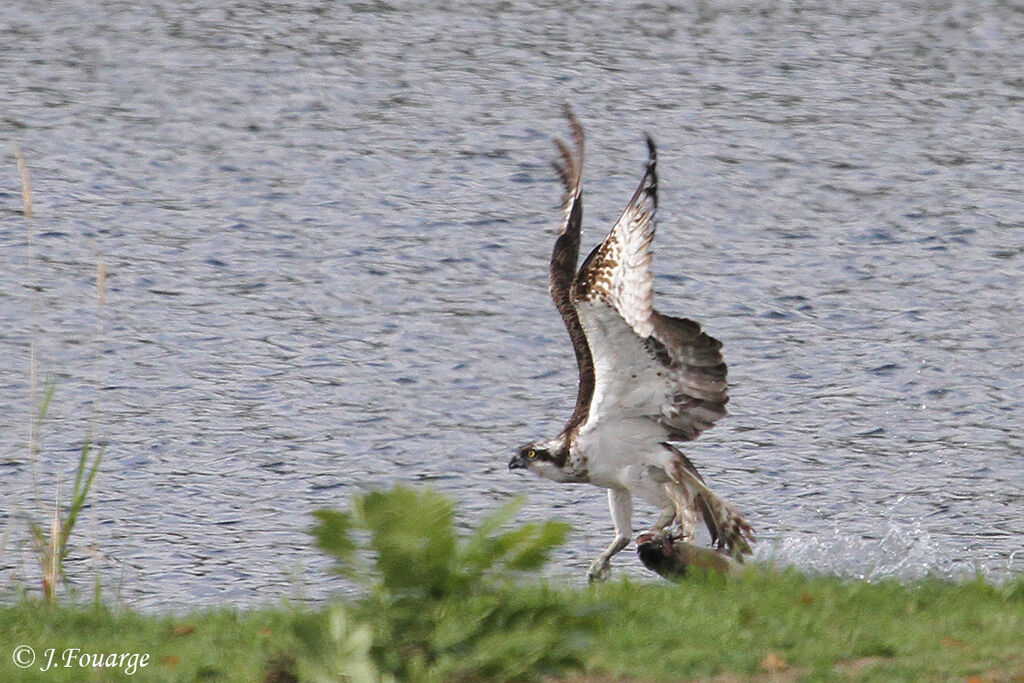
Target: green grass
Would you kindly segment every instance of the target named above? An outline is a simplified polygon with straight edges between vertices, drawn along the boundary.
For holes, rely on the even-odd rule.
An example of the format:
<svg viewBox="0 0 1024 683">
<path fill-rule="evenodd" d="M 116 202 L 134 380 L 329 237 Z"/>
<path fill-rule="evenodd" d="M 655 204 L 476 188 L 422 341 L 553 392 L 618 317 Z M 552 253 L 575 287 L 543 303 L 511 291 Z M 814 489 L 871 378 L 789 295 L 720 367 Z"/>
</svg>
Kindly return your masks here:
<svg viewBox="0 0 1024 683">
<path fill-rule="evenodd" d="M 65 578 L 64 563 L 69 553 L 71 536 L 80 513 L 83 508 L 102 461 L 103 450 L 93 455 L 91 443 L 86 439 L 80 454 L 71 499 L 66 506 L 60 501 L 59 488 L 57 498 L 49 515 L 49 523 L 38 521 L 30 515 L 25 518 L 32 537 L 32 546 L 40 566 L 44 598 L 48 602 L 56 602 L 58 583 Z M 51 380 L 48 385 L 39 409 L 38 426 L 42 426 L 57 383 Z M 37 507 L 43 507 L 37 499 Z"/>
<path fill-rule="evenodd" d="M 1024 577 L 997 587 L 981 579 L 957 583 L 936 580 L 870 583 L 752 567 L 740 578 L 693 572 L 681 583 L 618 581 L 586 588 L 539 580 L 535 575 L 569 531 L 558 521 L 510 527 L 520 501 L 511 501 L 487 517 L 470 533 L 458 533 L 453 501 L 433 491 L 398 487 L 355 497 L 351 511 L 318 510 L 310 532 L 320 550 L 334 559 L 334 571 L 364 586 L 361 595 L 314 610 L 286 607 L 242 611 L 212 610 L 177 616 L 146 615 L 99 606 L 89 609 L 24 599 L 0 611 L 0 680 L 159 680 L 424 682 L 534 680 L 754 680 L 768 676 L 783 680 L 969 681 L 1024 680 Z M 58 665 L 68 647 L 99 655 L 147 655 L 146 665 L 131 673 L 121 664 L 93 670 L 75 666 L 39 671 L 54 648 Z M 19 671 L 14 660 L 17 646 L 31 646 L 38 659 L 33 667 Z"/>
<path fill-rule="evenodd" d="M 867 582 L 751 567 L 739 578 L 693 572 L 680 583 L 615 581 L 587 588 L 535 578 L 551 551 L 564 541 L 569 527 L 556 521 L 509 528 L 520 501 L 505 504 L 466 535 L 456 531 L 454 503 L 436 492 L 399 487 L 355 497 L 351 511 L 318 510 L 311 534 L 320 550 L 333 558 L 335 571 L 363 585 L 361 595 L 314 609 L 288 606 L 246 610 L 208 609 L 177 616 L 145 614 L 98 605 L 89 608 L 23 597 L 0 609 L 0 680 L 289 681 L 423 682 L 532 680 L 551 681 L 809 680 L 814 681 L 1024 681 L 1024 576 L 999 586 L 980 578 L 970 581 Z M 72 648 L 101 657 L 105 667 L 65 666 L 64 653 Z M 16 659 L 29 656 L 20 646 L 32 647 L 36 660 L 29 668 L 17 668 Z M 53 649 L 56 666 L 44 671 Z"/>
<path fill-rule="evenodd" d="M 784 680 L 949 681 L 1024 681 L 1024 579 L 999 587 L 980 580 L 964 583 L 926 581 L 910 585 L 891 582 L 873 584 L 797 574 L 752 571 L 742 578 L 694 577 L 680 584 L 612 582 L 595 588 L 579 589 L 534 583 L 496 587 L 485 594 L 490 602 L 549 609 L 548 615 L 562 619 L 570 608 L 594 626 L 584 641 L 581 662 L 551 676 L 560 679 L 588 676 L 608 680 L 700 680 L 730 674 L 737 680 L 752 680 L 772 669 Z M 205 611 L 174 617 L 105 609 L 46 606 L 43 602 L 25 601 L 0 610 L 0 680 L 82 681 L 87 680 L 260 681 L 272 671 L 303 671 L 294 665 L 310 651 L 296 634 L 295 625 L 313 622 L 323 614 L 290 608 Z M 87 652 L 134 652 L 150 654 L 149 664 L 130 677 L 115 670 L 18 670 L 12 663 L 13 648 L 24 643 L 34 648 L 41 659 L 47 648 L 77 647 Z M 548 647 L 557 635 L 541 629 L 536 643 L 495 629 L 481 641 L 488 649 L 513 639 L 521 657 Z M 503 680 L 530 675 L 512 668 L 465 680 Z M 479 617 L 479 609 L 466 605 L 455 617 Z M 359 610 L 353 602 L 341 605 L 354 614 Z"/>
<path fill-rule="evenodd" d="M 672 681 L 683 672 L 696 679 L 729 672 L 749 677 L 775 667 L 788 670 L 796 679 L 825 680 L 966 680 L 974 675 L 1000 680 L 1024 677 L 1024 580 L 998 588 L 982 581 L 958 584 L 934 580 L 908 585 L 892 582 L 870 584 L 827 577 L 812 578 L 791 572 L 775 573 L 754 571 L 739 580 L 710 577 L 676 586 L 619 584 L 600 588 L 595 594 L 616 600 L 624 609 L 614 617 L 615 625 L 603 630 L 588 668 L 610 674 Z"/>
<path fill-rule="evenodd" d="M 102 608 L 59 607 L 35 601 L 26 601 L 0 610 L 0 640 L 4 651 L 0 660 L 0 681 L 162 680 L 183 681 L 210 680 L 261 681 L 266 667 L 276 654 L 295 650 L 295 641 L 290 628 L 296 614 L 288 609 L 260 609 L 237 613 L 231 610 L 199 611 L 180 617 L 144 615 L 135 612 Z M 84 669 L 76 664 L 66 669 L 59 661 L 60 655 L 68 647 L 91 653 L 136 653 L 150 655 L 147 664 L 128 676 L 122 669 Z M 32 647 L 36 654 L 36 664 L 21 670 L 13 662 L 14 649 L 21 645 Z M 38 670 L 45 665 L 48 648 L 56 648 L 55 666 L 46 671 Z"/>
</svg>

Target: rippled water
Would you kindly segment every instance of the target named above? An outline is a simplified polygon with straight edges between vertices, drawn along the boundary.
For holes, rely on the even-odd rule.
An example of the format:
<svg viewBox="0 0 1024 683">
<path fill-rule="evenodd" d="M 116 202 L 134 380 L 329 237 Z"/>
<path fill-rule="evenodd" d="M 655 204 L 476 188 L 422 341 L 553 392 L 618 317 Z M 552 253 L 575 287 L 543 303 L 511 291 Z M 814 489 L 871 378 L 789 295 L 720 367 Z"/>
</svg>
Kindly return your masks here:
<svg viewBox="0 0 1024 683">
<path fill-rule="evenodd" d="M 686 450 L 717 489 L 749 514 L 760 535 L 759 558 L 860 576 L 1021 572 L 1024 525 L 1024 345 L 1022 334 L 1024 247 L 1024 7 L 1019 2 L 857 3 L 654 2 L 627 9 L 614 3 L 404 3 L 32 2 L 13 0 L 0 14 L 0 131 L 5 142 L 0 188 L 0 369 L 0 519 L 14 531 L 2 559 L 4 586 L 35 577 L 20 516 L 32 513 L 32 467 L 28 459 L 30 341 L 35 340 L 39 376 L 58 380 L 38 462 L 42 498 L 51 499 L 59 472 L 66 497 L 80 444 L 91 429 L 106 448 L 102 473 L 76 536 L 104 554 L 75 553 L 71 573 L 86 588 L 97 566 L 109 594 L 141 607 L 176 608 L 216 601 L 253 605 L 283 596 L 324 594 L 323 562 L 309 547 L 310 511 L 393 482 L 427 482 L 456 496 L 470 520 L 512 494 L 530 494 L 522 518 L 563 517 L 576 529 L 551 571 L 579 575 L 611 535 L 601 489 L 551 484 L 505 472 L 509 451 L 528 439 L 555 434 L 571 409 L 576 382 L 571 350 L 546 293 L 546 261 L 558 215 L 549 136 L 565 133 L 559 104 L 574 103 L 588 130 L 586 245 L 598 241 L 640 178 L 645 130 L 659 142 L 662 210 L 655 263 L 660 309 L 697 318 L 724 343 L 733 386 L 730 417 Z M 24 220 L 12 144 L 20 145 L 32 170 L 36 218 Z M 107 266 L 106 301 L 98 305 L 94 278 L 100 260 Z M 626 552 L 615 566 L 638 573 L 636 558 Z"/>
</svg>

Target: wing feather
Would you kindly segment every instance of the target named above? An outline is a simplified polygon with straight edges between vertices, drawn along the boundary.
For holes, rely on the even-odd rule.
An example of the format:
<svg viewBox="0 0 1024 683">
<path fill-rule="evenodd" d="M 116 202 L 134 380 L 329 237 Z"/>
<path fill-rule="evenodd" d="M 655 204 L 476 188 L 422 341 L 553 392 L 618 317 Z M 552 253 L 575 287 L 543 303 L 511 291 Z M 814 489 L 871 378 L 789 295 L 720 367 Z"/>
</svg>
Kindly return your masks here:
<svg viewBox="0 0 1024 683">
<path fill-rule="evenodd" d="M 726 414 L 727 392 L 727 368 L 720 351 L 722 343 L 703 332 L 699 324 L 691 320 L 664 315 L 653 309 L 652 241 L 654 236 L 657 201 L 656 150 L 648 136 L 649 157 L 643 178 L 627 207 L 605 240 L 590 253 L 573 281 L 569 295 L 587 338 L 595 371 L 594 403 L 599 411 L 607 402 L 625 417 L 646 416 L 659 422 L 671 440 L 692 440 Z"/>
<path fill-rule="evenodd" d="M 568 105 L 563 109 L 573 136 L 572 148 L 559 139 L 554 141 L 559 154 L 554 166 L 563 186 L 562 209 L 562 220 L 552 252 L 549 270 L 549 292 L 563 320 L 573 345 L 579 373 L 579 381 L 577 399 L 573 413 L 564 429 L 565 434 L 587 420 L 594 388 L 594 370 L 592 356 L 576 309 L 571 300 L 571 291 L 578 259 L 582 218 L 582 170 L 584 146 L 583 128 Z"/>
<path fill-rule="evenodd" d="M 572 296 L 574 301 L 601 301 L 613 307 L 640 336 L 647 337 L 653 332 L 650 321 L 652 315 L 653 281 L 650 266 L 652 257 L 650 249 L 655 231 L 655 214 L 657 206 L 656 148 L 649 136 L 647 140 L 649 157 L 643 178 L 624 212 L 603 242 L 594 249 L 585 261 L 573 283 Z"/>
</svg>

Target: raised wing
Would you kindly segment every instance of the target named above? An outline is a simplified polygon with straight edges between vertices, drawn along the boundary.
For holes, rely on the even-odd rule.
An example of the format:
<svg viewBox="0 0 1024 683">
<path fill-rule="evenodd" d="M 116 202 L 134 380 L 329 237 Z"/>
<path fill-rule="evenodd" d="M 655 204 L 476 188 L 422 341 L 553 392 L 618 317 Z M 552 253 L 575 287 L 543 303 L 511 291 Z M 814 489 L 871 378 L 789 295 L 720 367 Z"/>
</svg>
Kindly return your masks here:
<svg viewBox="0 0 1024 683">
<path fill-rule="evenodd" d="M 647 137 L 649 157 L 643 178 L 626 209 L 605 240 L 590 253 L 573 283 L 571 298 L 575 301 L 601 301 L 613 307 L 624 320 L 642 337 L 648 337 L 654 330 L 651 322 L 653 293 L 653 279 L 650 268 L 652 258 L 650 248 L 655 232 L 655 214 L 657 207 L 656 151 L 653 141 Z"/>
<path fill-rule="evenodd" d="M 701 331 L 700 326 L 691 320 L 662 315 L 652 308 L 653 280 L 650 267 L 657 203 L 656 151 L 653 142 L 648 138 L 649 158 L 644 177 L 623 214 L 604 241 L 589 255 L 573 282 L 570 297 L 588 341 L 595 372 L 595 384 L 591 411 L 608 412 L 625 417 L 649 417 L 662 425 L 669 440 L 691 440 L 726 414 L 727 393 L 726 366 L 720 353 L 721 343 Z"/>
<path fill-rule="evenodd" d="M 564 112 L 571 128 L 573 139 L 571 148 L 560 140 L 554 140 L 560 154 L 554 165 L 564 188 L 562 204 L 563 219 L 552 253 L 549 271 L 549 291 L 569 333 L 574 348 L 579 374 L 579 385 L 577 399 L 573 413 L 564 430 L 568 432 L 587 419 L 594 388 L 594 370 L 592 358 L 578 314 L 570 295 L 578 258 L 582 215 L 582 169 L 584 145 L 584 137 L 582 127 L 574 115 L 570 107 L 566 106 Z"/>
</svg>

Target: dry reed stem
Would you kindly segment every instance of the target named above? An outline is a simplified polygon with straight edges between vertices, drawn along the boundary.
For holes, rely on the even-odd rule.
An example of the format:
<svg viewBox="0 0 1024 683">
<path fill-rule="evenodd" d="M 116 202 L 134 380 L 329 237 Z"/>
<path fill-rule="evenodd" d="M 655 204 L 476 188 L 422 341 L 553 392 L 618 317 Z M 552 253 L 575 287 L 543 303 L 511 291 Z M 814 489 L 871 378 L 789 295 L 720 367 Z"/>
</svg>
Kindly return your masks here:
<svg viewBox="0 0 1024 683">
<path fill-rule="evenodd" d="M 39 500 L 37 458 L 38 443 L 37 426 L 37 342 L 36 337 L 37 305 L 35 293 L 35 261 L 32 218 L 33 214 L 33 202 L 30 173 L 26 159 L 20 148 L 15 143 L 14 150 L 22 185 L 23 215 L 26 217 L 30 296 L 30 323 L 29 394 L 31 415 L 29 421 L 28 450 L 30 467 L 32 471 L 34 499 L 37 505 Z"/>
<path fill-rule="evenodd" d="M 105 262 L 101 257 L 97 264 L 97 279 L 96 277 L 98 296 L 98 302 L 101 308 L 105 302 L 106 280 L 106 276 L 107 274 Z"/>
<path fill-rule="evenodd" d="M 58 546 L 62 532 L 60 514 L 60 488 L 58 483 L 56 499 L 54 504 L 49 541 L 49 546 L 46 551 L 43 581 L 44 599 L 49 603 L 54 603 L 56 599 L 56 589 L 60 576 L 61 558 L 62 550 Z"/>
<path fill-rule="evenodd" d="M 29 218 L 32 216 L 32 211 L 33 205 L 30 175 L 27 163 L 23 153 L 16 145 L 15 148 L 15 153 L 22 183 L 22 192 L 24 215 Z"/>
</svg>

